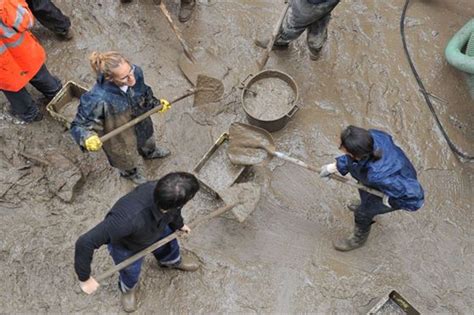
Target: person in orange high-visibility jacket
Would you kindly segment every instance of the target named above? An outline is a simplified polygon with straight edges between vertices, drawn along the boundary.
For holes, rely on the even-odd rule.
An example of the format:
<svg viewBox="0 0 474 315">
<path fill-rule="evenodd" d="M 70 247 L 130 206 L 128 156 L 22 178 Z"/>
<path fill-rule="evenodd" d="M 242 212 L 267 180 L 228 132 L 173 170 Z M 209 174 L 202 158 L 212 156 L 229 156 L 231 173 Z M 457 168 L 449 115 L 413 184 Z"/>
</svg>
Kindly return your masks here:
<svg viewBox="0 0 474 315">
<path fill-rule="evenodd" d="M 62 87 L 61 83 L 58 79 L 51 75 L 45 65 L 46 54 L 43 48 L 29 30 L 33 26 L 34 18 L 25 1 L 26 0 L 0 0 L 0 88 L 3 92 L 10 103 L 11 107 L 11 113 L 24 122 L 29 122 L 41 120 L 42 115 L 25 87 L 29 82 L 44 95 L 48 99 L 53 98 Z"/>
</svg>

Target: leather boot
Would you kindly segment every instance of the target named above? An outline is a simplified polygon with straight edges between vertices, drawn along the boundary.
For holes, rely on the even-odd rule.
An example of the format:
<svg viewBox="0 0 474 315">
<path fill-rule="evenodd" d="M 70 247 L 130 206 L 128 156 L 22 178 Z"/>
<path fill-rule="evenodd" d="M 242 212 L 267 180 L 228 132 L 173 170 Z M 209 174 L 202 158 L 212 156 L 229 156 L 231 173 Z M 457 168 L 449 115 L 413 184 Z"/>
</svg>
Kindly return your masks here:
<svg viewBox="0 0 474 315">
<path fill-rule="evenodd" d="M 179 21 L 183 23 L 189 20 L 195 7 L 196 3 L 196 1 L 194 0 L 181 0 L 181 2 L 178 19 L 179 19 Z"/>
<path fill-rule="evenodd" d="M 336 250 L 341 251 L 349 251 L 362 247 L 365 243 L 366 242 L 370 232 L 370 226 L 365 232 L 356 225 L 353 232 L 348 238 L 339 240 L 333 241 L 333 245 Z"/>
<path fill-rule="evenodd" d="M 136 284 L 134 288 L 131 289 L 126 292 L 122 292 L 121 301 L 124 312 L 131 313 L 136 311 L 138 307 L 138 298 L 139 284 Z"/>
<path fill-rule="evenodd" d="M 193 272 L 199 269 L 199 262 L 194 258 L 187 255 L 181 255 L 181 259 L 179 263 L 178 264 L 169 266 L 165 265 L 161 265 L 159 266 L 167 268 L 178 269 L 184 271 L 188 271 Z"/>
</svg>

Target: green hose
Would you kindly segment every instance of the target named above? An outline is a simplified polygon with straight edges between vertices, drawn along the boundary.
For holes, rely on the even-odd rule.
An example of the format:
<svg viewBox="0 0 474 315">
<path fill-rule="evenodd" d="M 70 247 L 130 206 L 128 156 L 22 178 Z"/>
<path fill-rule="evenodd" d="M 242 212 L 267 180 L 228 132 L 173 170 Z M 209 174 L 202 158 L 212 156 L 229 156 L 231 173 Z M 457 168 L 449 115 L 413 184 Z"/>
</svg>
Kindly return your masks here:
<svg viewBox="0 0 474 315">
<path fill-rule="evenodd" d="M 468 23 L 463 26 L 452 38 L 449 42 L 445 50 L 445 56 L 449 64 L 450 64 L 457 69 L 467 73 L 467 82 L 472 99 L 474 99 L 474 19 L 471 19 Z M 463 48 L 466 48 L 465 53 L 463 53 Z"/>
</svg>

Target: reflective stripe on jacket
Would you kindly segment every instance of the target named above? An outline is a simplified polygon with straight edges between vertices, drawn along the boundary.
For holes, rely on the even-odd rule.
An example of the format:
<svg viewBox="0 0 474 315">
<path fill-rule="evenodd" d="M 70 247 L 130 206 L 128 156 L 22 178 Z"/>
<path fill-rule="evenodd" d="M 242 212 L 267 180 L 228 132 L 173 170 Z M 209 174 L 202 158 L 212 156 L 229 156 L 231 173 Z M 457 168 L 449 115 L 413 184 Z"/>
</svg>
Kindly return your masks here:
<svg viewBox="0 0 474 315">
<path fill-rule="evenodd" d="M 43 48 L 29 30 L 33 26 L 34 18 L 25 1 L 23 0 L 0 0 L 0 89 L 15 92 L 19 91 L 22 88 L 34 77 L 44 63 L 46 58 L 45 52 Z"/>
</svg>

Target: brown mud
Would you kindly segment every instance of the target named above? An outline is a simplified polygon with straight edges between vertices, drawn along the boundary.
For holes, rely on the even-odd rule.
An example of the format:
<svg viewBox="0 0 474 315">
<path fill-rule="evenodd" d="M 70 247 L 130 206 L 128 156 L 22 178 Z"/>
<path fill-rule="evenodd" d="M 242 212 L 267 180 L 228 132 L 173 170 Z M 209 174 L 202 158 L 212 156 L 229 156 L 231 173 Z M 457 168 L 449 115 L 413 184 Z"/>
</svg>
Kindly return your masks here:
<svg viewBox="0 0 474 315">
<path fill-rule="evenodd" d="M 279 78 L 267 78 L 257 81 L 249 87 L 251 89 L 246 91 L 244 97 L 245 107 L 248 113 L 253 117 L 260 120 L 269 121 L 279 119 L 288 113 L 292 107 L 295 99 L 294 93 L 290 86 L 286 82 Z"/>
<path fill-rule="evenodd" d="M 423 314 L 469 314 L 474 309 L 473 268 L 473 163 L 463 163 L 451 152 L 425 104 L 405 58 L 399 32 L 399 20 L 404 1 L 357 0 L 341 2 L 333 12 L 328 40 L 318 61 L 310 61 L 304 34 L 285 51 L 272 52 L 266 67 L 281 70 L 293 77 L 299 86 L 301 109 L 283 130 L 272 134 L 280 150 L 316 165 L 332 162 L 338 152 L 338 135 L 343 127 L 351 124 L 387 130 L 413 161 L 426 192 L 425 206 L 415 213 L 397 211 L 377 218 L 365 247 L 349 253 L 339 253 L 332 249 L 331 240 L 349 232 L 353 223 L 352 213 L 345 209 L 345 204 L 357 196 L 356 192 L 336 182 L 321 180 L 318 175 L 294 165 L 274 159 L 264 167 L 253 167 L 247 178 L 261 185 L 262 197 L 255 211 L 242 223 L 222 217 L 195 228 L 181 246 L 198 257 L 204 267 L 194 274 L 157 268 L 153 257 L 148 257 L 142 266 L 140 313 L 294 313 L 349 314 L 363 313 L 394 288 Z M 43 121 L 25 126 L 0 119 L 0 256 L 2 287 L 0 302 L 3 313 L 121 313 L 116 277 L 111 278 L 91 297 L 80 292 L 73 267 L 74 244 L 79 236 L 97 224 L 118 199 L 134 187 L 109 166 L 104 153 L 82 153 L 61 124 L 47 116 Z M 173 151 L 169 158 L 144 162 L 148 178 L 156 179 L 171 171 L 190 171 L 222 132 L 227 131 L 232 121 L 246 121 L 240 102 L 238 86 L 251 71 L 262 51 L 253 45 L 253 38 L 263 33 L 269 34 L 284 4 L 269 0 L 231 0 L 227 1 L 200 1 L 191 20 L 180 27 L 191 46 L 205 47 L 224 60 L 230 70 L 224 78 L 226 93 L 220 103 L 193 107 L 190 99 L 153 118 L 158 142 Z M 191 87 L 177 66 L 182 49 L 153 1 L 137 0 L 125 6 L 114 0 L 86 1 L 54 0 L 72 20 L 76 38 L 69 42 L 61 42 L 41 26 L 35 26 L 35 33 L 48 52 L 47 68 L 64 81 L 72 80 L 90 88 L 95 80 L 86 57 L 94 50 L 120 50 L 143 68 L 146 80 L 158 98 L 172 99 Z M 406 23 L 408 47 L 427 90 L 447 101 L 435 101 L 436 109 L 452 140 L 467 153 L 474 154 L 474 108 L 462 75 L 446 63 L 443 54 L 448 39 L 473 16 L 474 4 L 471 0 L 445 1 L 411 1 Z M 84 182 L 51 185 L 50 171 L 62 172 L 68 169 L 66 160 L 43 165 L 27 161 L 21 151 L 48 160 L 47 151 L 61 154 L 76 167 Z M 183 210 L 187 223 L 217 207 L 223 202 L 201 191 Z M 99 274 L 113 264 L 104 246 L 95 252 L 92 274 Z M 65 201 L 56 193 L 62 187 L 74 187 L 72 201 Z M 164 0 L 175 18 L 179 1 Z M 1 94 L 0 104 L 7 102 Z"/>
</svg>

